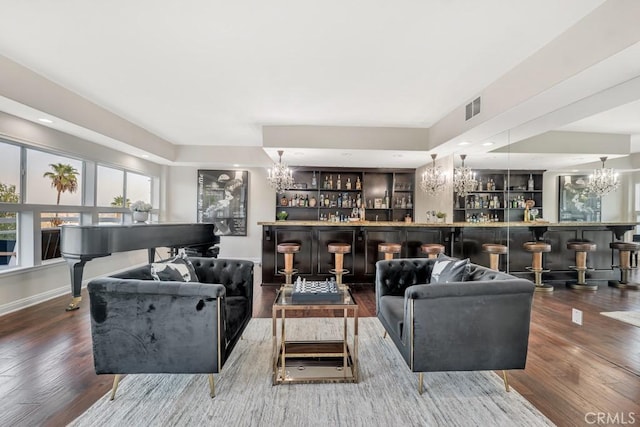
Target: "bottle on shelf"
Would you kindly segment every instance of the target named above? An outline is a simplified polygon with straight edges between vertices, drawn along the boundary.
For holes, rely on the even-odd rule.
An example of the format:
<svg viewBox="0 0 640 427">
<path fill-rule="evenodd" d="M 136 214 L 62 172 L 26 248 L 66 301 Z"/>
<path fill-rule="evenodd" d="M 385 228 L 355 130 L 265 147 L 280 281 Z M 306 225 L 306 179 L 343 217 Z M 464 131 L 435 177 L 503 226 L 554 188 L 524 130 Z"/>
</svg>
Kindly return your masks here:
<svg viewBox="0 0 640 427">
<path fill-rule="evenodd" d="M 315 171 L 313 171 L 311 183 L 311 187 L 314 189 L 317 188 L 317 180 Z"/>
<path fill-rule="evenodd" d="M 328 189 L 331 190 L 333 189 L 333 179 L 332 175 L 329 176 Z"/>
<path fill-rule="evenodd" d="M 528 190 L 529 191 L 534 191 L 534 181 L 531 173 L 528 180 L 528 186 L 527 184 Z"/>
<path fill-rule="evenodd" d="M 346 188 L 347 190 L 351 190 L 352 188 L 352 184 L 350 178 L 351 177 L 348 177 L 346 183 Z"/>
<path fill-rule="evenodd" d="M 386 189 L 385 191 L 384 200 L 384 204 L 383 208 L 390 208 L 389 201 L 388 191 Z"/>
<path fill-rule="evenodd" d="M 360 190 L 362 189 L 361 184 L 362 184 L 360 179 L 359 176 L 356 179 L 355 188 L 356 190 Z"/>
<path fill-rule="evenodd" d="M 341 178 L 340 174 L 337 175 L 336 188 L 337 190 L 341 190 Z"/>
</svg>

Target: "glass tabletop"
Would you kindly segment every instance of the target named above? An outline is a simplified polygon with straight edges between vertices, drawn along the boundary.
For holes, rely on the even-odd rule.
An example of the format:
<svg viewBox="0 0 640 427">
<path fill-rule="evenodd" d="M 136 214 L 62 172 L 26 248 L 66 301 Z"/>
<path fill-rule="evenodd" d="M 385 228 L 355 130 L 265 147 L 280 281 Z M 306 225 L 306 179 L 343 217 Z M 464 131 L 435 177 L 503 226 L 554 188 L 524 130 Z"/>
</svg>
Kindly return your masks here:
<svg viewBox="0 0 640 427">
<path fill-rule="evenodd" d="M 326 306 L 328 305 L 341 307 L 348 306 L 353 306 L 357 305 L 355 302 L 350 289 L 346 286 L 338 288 L 337 295 L 326 296 L 321 293 L 305 298 L 302 300 L 294 296 L 293 287 L 285 285 L 279 289 L 275 299 L 274 306 L 300 306 L 319 305 Z"/>
</svg>

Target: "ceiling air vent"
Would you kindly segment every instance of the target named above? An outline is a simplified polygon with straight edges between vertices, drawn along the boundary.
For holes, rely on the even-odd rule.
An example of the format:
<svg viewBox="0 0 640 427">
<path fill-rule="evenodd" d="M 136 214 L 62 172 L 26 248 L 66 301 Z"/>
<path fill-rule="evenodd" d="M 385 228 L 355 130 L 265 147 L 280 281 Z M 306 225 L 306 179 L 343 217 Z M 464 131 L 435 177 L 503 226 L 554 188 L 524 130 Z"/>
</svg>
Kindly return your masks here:
<svg viewBox="0 0 640 427">
<path fill-rule="evenodd" d="M 480 96 L 465 106 L 465 121 L 470 119 L 480 113 L 481 100 Z"/>
</svg>

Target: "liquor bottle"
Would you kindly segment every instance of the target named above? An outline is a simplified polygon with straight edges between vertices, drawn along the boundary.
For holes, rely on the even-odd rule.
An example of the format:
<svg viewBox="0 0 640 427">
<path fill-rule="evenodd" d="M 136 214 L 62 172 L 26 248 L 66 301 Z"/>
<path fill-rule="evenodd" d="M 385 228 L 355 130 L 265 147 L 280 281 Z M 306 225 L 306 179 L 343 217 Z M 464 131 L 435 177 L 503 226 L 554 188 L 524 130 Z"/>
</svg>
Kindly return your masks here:
<svg viewBox="0 0 640 427">
<path fill-rule="evenodd" d="M 340 174 L 337 175 L 336 188 L 337 190 L 341 190 L 341 178 Z"/>
<path fill-rule="evenodd" d="M 385 190 L 384 200 L 384 204 L 383 208 L 388 208 L 390 207 L 389 203 L 389 199 L 388 192 L 389 191 Z"/>
<path fill-rule="evenodd" d="M 328 182 L 329 177 L 327 176 L 325 176 L 325 180 L 323 186 L 324 189 L 329 189 L 329 180 Z"/>
<path fill-rule="evenodd" d="M 534 191 L 534 181 L 532 177 L 532 174 L 530 174 L 530 176 L 528 180 L 528 191 Z"/>
<path fill-rule="evenodd" d="M 317 180 L 315 171 L 314 170 L 312 177 L 311 183 L 311 187 L 315 189 L 317 186 Z"/>
<path fill-rule="evenodd" d="M 361 182 L 359 177 L 357 177 L 355 187 L 356 190 L 361 190 Z"/>
<path fill-rule="evenodd" d="M 352 189 L 352 185 L 349 177 L 348 176 L 346 183 L 346 188 L 347 190 L 351 190 Z"/>
<path fill-rule="evenodd" d="M 331 190 L 333 189 L 333 179 L 331 174 L 329 177 L 328 189 Z"/>
</svg>

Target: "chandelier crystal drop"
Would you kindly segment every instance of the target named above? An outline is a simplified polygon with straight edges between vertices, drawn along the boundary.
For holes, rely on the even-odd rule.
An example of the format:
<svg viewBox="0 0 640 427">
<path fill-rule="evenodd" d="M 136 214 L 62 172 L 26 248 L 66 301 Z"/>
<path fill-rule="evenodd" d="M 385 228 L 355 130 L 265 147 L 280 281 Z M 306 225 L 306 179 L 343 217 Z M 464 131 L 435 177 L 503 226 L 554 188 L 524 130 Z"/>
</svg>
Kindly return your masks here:
<svg viewBox="0 0 640 427">
<path fill-rule="evenodd" d="M 287 189 L 292 187 L 294 182 L 291 169 L 285 164 L 282 161 L 283 150 L 278 150 L 279 159 L 278 163 L 275 163 L 272 168 L 268 169 L 268 176 L 267 178 L 270 185 L 273 188 L 279 193 L 283 193 Z"/>
<path fill-rule="evenodd" d="M 605 168 L 605 162 L 608 157 L 600 157 L 602 164 L 602 168 L 594 170 L 593 174 L 590 175 L 588 184 L 587 185 L 587 191 L 600 197 L 604 196 L 614 191 L 619 187 L 618 174 L 613 168 Z"/>
<path fill-rule="evenodd" d="M 475 178 L 475 174 L 469 167 L 465 167 L 464 163 L 466 155 L 462 154 L 460 157 L 462 161 L 462 165 L 454 169 L 453 183 L 454 191 L 461 197 L 466 197 L 469 192 L 474 191 L 477 187 L 477 181 Z"/>
<path fill-rule="evenodd" d="M 446 183 L 446 174 L 440 166 L 436 166 L 435 160 L 438 154 L 431 154 L 432 162 L 432 166 L 424 171 L 420 184 L 422 190 L 428 195 L 433 196 L 438 194 L 444 190 Z"/>
</svg>

